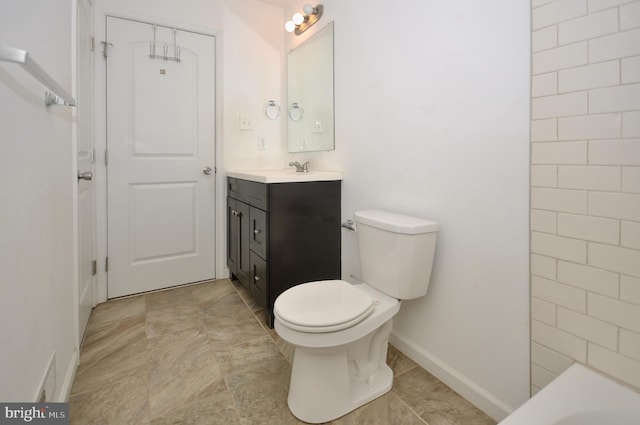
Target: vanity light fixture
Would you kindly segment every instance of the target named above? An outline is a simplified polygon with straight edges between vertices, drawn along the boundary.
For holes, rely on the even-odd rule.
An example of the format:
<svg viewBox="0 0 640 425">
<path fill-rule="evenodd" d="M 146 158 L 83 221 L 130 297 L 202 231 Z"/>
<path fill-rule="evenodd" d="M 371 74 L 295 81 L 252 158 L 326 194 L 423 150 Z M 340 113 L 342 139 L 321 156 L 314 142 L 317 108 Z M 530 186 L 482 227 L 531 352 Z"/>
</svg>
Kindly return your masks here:
<svg viewBox="0 0 640 425">
<path fill-rule="evenodd" d="M 292 20 L 286 22 L 285 26 L 286 32 L 293 32 L 297 35 L 300 35 L 317 22 L 323 14 L 323 5 L 321 4 L 316 5 L 315 7 L 309 4 L 305 4 L 303 8 L 304 15 L 300 13 L 293 14 Z"/>
</svg>

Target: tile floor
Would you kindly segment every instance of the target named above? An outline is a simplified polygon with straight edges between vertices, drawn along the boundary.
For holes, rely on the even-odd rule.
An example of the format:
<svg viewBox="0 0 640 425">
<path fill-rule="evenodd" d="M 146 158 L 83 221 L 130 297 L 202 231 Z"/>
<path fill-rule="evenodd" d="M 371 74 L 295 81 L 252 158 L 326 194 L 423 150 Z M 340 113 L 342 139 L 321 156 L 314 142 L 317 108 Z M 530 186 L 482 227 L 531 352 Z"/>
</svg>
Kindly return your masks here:
<svg viewBox="0 0 640 425">
<path fill-rule="evenodd" d="M 107 302 L 98 305 L 91 314 L 70 399 L 70 424 L 203 425 L 215 424 L 234 425 L 265 424 L 282 425 L 303 423 L 292 416 L 286 405 L 292 349 L 279 339 L 274 331 L 262 326 L 264 312 L 256 307 L 240 285 L 225 279 Z M 391 346 L 388 359 L 395 375 L 394 386 L 390 393 L 331 423 L 337 425 L 365 424 L 370 425 L 483 425 L 495 422 Z"/>
</svg>

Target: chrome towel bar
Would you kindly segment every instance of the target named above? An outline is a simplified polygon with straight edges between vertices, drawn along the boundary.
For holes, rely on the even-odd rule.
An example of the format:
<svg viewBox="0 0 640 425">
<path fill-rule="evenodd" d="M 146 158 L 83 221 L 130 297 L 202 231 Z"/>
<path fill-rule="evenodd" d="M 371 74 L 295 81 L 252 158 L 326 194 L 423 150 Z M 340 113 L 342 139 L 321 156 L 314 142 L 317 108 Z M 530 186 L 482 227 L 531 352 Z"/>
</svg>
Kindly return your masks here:
<svg viewBox="0 0 640 425">
<path fill-rule="evenodd" d="M 342 227 L 352 231 L 357 231 L 356 226 L 353 220 L 351 219 L 347 219 L 346 222 L 342 223 L 341 226 Z"/>
<path fill-rule="evenodd" d="M 76 100 L 70 95 L 34 61 L 26 51 L 12 47 L 0 46 L 0 61 L 9 62 L 18 64 L 30 74 L 44 85 L 49 91 L 45 92 L 45 104 L 48 106 L 53 104 L 69 106 L 77 106 Z"/>
</svg>

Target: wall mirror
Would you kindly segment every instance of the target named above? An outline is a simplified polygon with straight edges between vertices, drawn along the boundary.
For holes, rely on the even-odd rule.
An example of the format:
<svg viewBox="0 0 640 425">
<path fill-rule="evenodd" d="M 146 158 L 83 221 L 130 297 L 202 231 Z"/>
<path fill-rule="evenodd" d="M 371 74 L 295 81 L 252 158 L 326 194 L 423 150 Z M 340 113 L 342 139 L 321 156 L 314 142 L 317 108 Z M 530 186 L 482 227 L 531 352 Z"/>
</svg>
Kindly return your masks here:
<svg viewBox="0 0 640 425">
<path fill-rule="evenodd" d="M 288 104 L 287 108 L 288 132 L 288 151 L 293 153 L 315 151 L 334 150 L 334 56 L 333 23 L 330 23 L 288 54 Z"/>
</svg>

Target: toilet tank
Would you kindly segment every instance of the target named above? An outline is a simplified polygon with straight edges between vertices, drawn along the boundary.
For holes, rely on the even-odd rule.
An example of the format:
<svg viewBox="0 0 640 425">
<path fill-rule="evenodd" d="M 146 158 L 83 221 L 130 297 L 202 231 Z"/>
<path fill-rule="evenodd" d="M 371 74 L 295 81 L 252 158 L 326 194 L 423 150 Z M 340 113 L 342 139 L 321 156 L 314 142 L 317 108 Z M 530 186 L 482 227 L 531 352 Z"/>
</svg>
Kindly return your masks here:
<svg viewBox="0 0 640 425">
<path fill-rule="evenodd" d="M 367 210 L 353 213 L 355 218 L 362 277 L 365 283 L 392 297 L 399 299 L 410 299 L 424 296 L 428 289 L 434 257 L 438 224 L 434 221 L 377 210 Z"/>
</svg>

